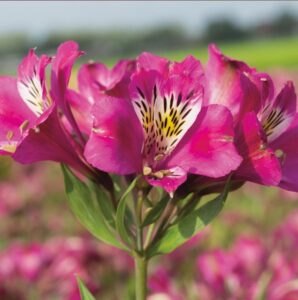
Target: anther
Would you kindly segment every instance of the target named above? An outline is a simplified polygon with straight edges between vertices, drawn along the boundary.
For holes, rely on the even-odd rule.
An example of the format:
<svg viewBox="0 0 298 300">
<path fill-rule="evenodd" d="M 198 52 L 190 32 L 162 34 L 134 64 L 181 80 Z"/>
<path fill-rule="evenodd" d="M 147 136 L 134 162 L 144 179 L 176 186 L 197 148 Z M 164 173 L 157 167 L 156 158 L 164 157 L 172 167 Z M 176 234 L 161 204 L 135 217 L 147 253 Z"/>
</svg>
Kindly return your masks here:
<svg viewBox="0 0 298 300">
<path fill-rule="evenodd" d="M 143 174 L 146 176 L 150 175 L 152 171 L 152 169 L 150 167 L 146 166 L 144 166 L 143 169 Z"/>
<path fill-rule="evenodd" d="M 284 153 L 281 149 L 277 149 L 275 152 L 275 156 L 278 158 L 283 158 L 284 157 Z"/>
<path fill-rule="evenodd" d="M 155 175 L 153 176 L 159 179 L 161 179 L 165 176 L 164 175 L 163 171 L 158 171 L 154 173 L 151 175 Z"/>
</svg>

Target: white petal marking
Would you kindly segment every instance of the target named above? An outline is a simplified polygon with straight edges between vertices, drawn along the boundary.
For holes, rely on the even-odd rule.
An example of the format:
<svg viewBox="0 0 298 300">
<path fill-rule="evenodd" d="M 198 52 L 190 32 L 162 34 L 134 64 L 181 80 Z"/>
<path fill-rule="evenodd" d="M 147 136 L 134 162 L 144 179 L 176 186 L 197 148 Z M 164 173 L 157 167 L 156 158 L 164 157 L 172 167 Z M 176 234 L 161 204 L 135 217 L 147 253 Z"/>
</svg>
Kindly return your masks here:
<svg viewBox="0 0 298 300">
<path fill-rule="evenodd" d="M 138 88 L 140 98 L 134 100 L 133 105 L 136 113 L 144 129 L 145 141 L 143 151 L 144 155 L 149 155 L 154 148 L 155 161 L 161 160 L 164 156 L 169 154 L 176 146 L 190 127 L 192 126 L 201 108 L 200 101 L 202 95 L 199 93 L 195 95 L 191 92 L 187 98 L 183 100 L 181 94 L 176 95 L 173 93 L 169 96 L 162 97 L 158 92 L 155 85 L 154 88 L 151 101 L 146 100 L 142 91 Z"/>
<path fill-rule="evenodd" d="M 36 75 L 31 78 L 26 80 L 27 81 L 18 81 L 17 85 L 19 93 L 23 100 L 29 108 L 36 116 L 40 116 L 43 112 L 45 108 L 44 106 L 47 102 L 43 100 L 43 91 L 40 79 L 39 79 Z"/>
</svg>

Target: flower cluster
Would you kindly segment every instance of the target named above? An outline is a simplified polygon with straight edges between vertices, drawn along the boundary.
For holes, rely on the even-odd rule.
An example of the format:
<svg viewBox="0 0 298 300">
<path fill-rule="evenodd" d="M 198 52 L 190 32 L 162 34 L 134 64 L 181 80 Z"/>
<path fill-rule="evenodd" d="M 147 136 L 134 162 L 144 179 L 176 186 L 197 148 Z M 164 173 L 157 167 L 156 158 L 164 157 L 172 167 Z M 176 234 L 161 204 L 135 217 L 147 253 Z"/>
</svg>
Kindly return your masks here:
<svg viewBox="0 0 298 300">
<path fill-rule="evenodd" d="M 254 234 L 238 236 L 229 249 L 225 250 L 217 248 L 211 250 L 203 251 L 198 248 L 199 244 L 189 245 L 183 249 L 176 250 L 177 254 L 181 251 L 188 254 L 188 258 L 184 257 L 183 261 L 175 260 L 175 266 L 170 262 L 175 258 L 170 255 L 166 256 L 163 261 L 163 266 L 156 269 L 149 281 L 149 285 L 153 292 L 149 299 L 152 300 L 168 300 L 201 299 L 207 300 L 220 299 L 238 299 L 253 300 L 261 298 L 271 300 L 285 300 L 296 299 L 298 295 L 297 277 L 298 273 L 298 267 L 294 250 L 297 246 L 297 210 L 291 214 L 274 230 L 265 236 Z M 194 274 L 195 280 L 189 281 L 181 288 L 177 290 L 177 285 L 173 279 L 175 278 L 181 285 L 181 272 L 183 272 L 183 265 L 187 263 L 193 247 L 196 261 L 194 269 Z"/>
<path fill-rule="evenodd" d="M 298 266 L 296 257 L 298 226 L 297 220 L 298 214 L 297 210 L 292 213 L 275 228 L 265 235 L 255 234 L 238 236 L 228 249 L 217 248 L 209 249 L 204 248 L 213 233 L 211 228 L 191 240 L 182 247 L 171 254 L 164 256 L 161 264 L 152 268 L 152 273 L 149 277 L 150 300 L 175 300 L 198 299 L 211 300 L 220 299 L 233 299 L 254 300 L 259 299 L 260 295 L 269 300 L 285 300 L 296 299 L 298 294 L 297 278 L 298 274 Z M 98 244 L 85 237 L 77 237 L 59 238 L 49 238 L 45 243 L 14 243 L 0 251 L 0 293 L 1 299 L 29 299 L 31 293 L 27 294 L 28 284 L 35 285 L 30 290 L 43 299 L 50 299 L 54 297 L 65 300 L 80 299 L 79 292 L 75 280 L 75 275 L 82 277 L 92 292 L 100 297 L 104 297 L 108 294 L 111 299 L 117 299 L 123 295 L 122 281 L 133 273 L 133 261 L 126 253 L 102 244 Z M 109 281 L 110 275 L 114 278 L 113 282 Z M 193 276 L 189 277 L 190 269 Z M 188 269 L 185 275 L 185 265 Z M 189 259 L 197 261 L 192 263 Z"/>
<path fill-rule="evenodd" d="M 121 60 L 111 70 L 101 63 L 82 64 L 78 73 L 78 90 L 73 90 L 68 86 L 74 62 L 82 53 L 75 42 L 69 41 L 60 45 L 54 57 L 38 56 L 32 49 L 19 65 L 17 78 L 0 76 L 0 154 L 10 155 L 19 163 L 31 163 L 43 160 L 52 160 L 68 165 L 77 172 L 97 181 L 109 190 L 113 189 L 109 173 L 121 175 L 142 175 L 149 185 L 160 186 L 172 195 L 177 189 L 185 192 L 215 190 L 221 187 L 228 175 L 232 173 L 232 180 L 236 188 L 246 181 L 267 185 L 278 186 L 287 190 L 298 191 L 298 175 L 297 171 L 298 153 L 296 142 L 298 135 L 296 112 L 296 96 L 292 82 L 286 82 L 281 91 L 275 91 L 273 80 L 268 74 L 260 73 L 242 62 L 226 57 L 213 44 L 209 48 L 209 60 L 204 68 L 198 60 L 189 55 L 181 62 L 173 62 L 149 53 L 143 53 L 134 60 Z M 51 65 L 50 88 L 47 87 L 46 72 L 47 65 Z"/>
</svg>

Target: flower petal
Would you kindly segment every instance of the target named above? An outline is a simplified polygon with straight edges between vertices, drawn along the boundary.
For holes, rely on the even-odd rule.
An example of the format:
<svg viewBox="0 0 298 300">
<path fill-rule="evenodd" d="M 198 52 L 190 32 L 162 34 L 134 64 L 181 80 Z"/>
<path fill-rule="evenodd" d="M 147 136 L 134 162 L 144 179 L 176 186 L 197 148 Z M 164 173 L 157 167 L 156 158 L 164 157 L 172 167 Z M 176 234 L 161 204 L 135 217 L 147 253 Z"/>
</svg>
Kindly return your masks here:
<svg viewBox="0 0 298 300">
<path fill-rule="evenodd" d="M 56 56 L 54 58 L 52 63 L 51 82 L 51 94 L 54 99 L 63 107 L 64 92 L 66 92 L 68 84 L 70 79 L 71 71 L 73 65 L 76 59 L 84 53 L 79 50 L 78 44 L 72 41 L 68 41 L 63 43 L 58 47 Z"/>
<path fill-rule="evenodd" d="M 162 187 L 165 191 L 171 194 L 183 183 L 185 182 L 187 178 L 187 174 L 182 168 L 176 167 L 168 170 L 167 171 L 171 174 L 163 177 L 164 178 L 159 179 L 147 176 L 146 178 L 149 183 L 154 186 L 158 186 Z"/>
<path fill-rule="evenodd" d="M 137 72 L 132 76 L 131 85 L 131 97 L 137 115 L 143 127 L 145 138 L 145 143 L 144 150 L 147 157 L 151 156 L 160 158 L 168 155 L 176 146 L 195 120 L 201 108 L 203 92 L 203 88 L 201 82 L 203 75 L 202 68 L 200 62 L 191 56 L 189 56 L 181 62 L 175 62 L 170 65 L 166 76 L 154 70 L 147 71 L 142 69 Z"/>
<path fill-rule="evenodd" d="M 294 86 L 292 82 L 287 82 L 285 86 L 277 96 L 274 101 L 268 102 L 262 111 L 258 115 L 263 125 L 263 127 L 267 135 L 269 143 L 274 140 L 289 128 L 294 119 L 296 112 L 296 96 Z"/>
<path fill-rule="evenodd" d="M 93 129 L 85 149 L 85 156 L 88 162 L 97 168 L 104 171 L 119 174 L 128 174 L 142 171 L 142 157 L 141 155 L 143 142 L 143 135 L 142 130 L 131 103 L 124 99 L 118 98 L 114 98 L 106 96 L 95 103 L 93 110 L 94 122 Z"/>
<path fill-rule="evenodd" d="M 292 127 L 285 132 L 281 135 L 273 142 L 270 145 L 276 152 L 280 154 L 281 165 L 282 171 L 282 178 L 279 186 L 287 190 L 298 192 L 298 149 L 297 145 L 298 135 L 298 125 Z M 298 115 L 296 115 L 296 119 L 298 119 Z"/>
<path fill-rule="evenodd" d="M 66 98 L 66 93 L 71 74 L 71 70 L 74 63 L 77 58 L 84 53 L 78 49 L 78 44 L 72 41 L 68 41 L 61 44 L 58 48 L 57 53 L 52 63 L 51 80 L 51 87 L 50 94 L 54 101 L 61 109 L 65 115 L 70 124 L 83 143 L 84 140 L 73 116 L 68 102 Z"/>
<path fill-rule="evenodd" d="M 209 45 L 209 58 L 206 67 L 206 81 L 205 100 L 206 104 L 220 104 L 224 105 L 229 108 L 234 117 L 238 114 L 242 102 L 243 92 L 241 86 L 240 75 L 244 72 L 250 73 L 254 70 L 249 67 L 243 62 L 228 58 L 222 54 L 218 48 L 214 45 Z"/>
<path fill-rule="evenodd" d="M 21 142 L 18 146 L 15 153 L 13 155 L 14 160 L 24 164 L 28 164 L 41 161 L 49 160 L 67 164 L 79 171 L 83 171 L 85 167 L 70 140 L 62 128 L 59 119 L 54 111 L 45 121 L 36 128 L 30 129 L 28 134 Z"/>
<path fill-rule="evenodd" d="M 0 77 L 0 154 L 12 154 L 15 150 L 18 143 L 22 138 L 25 133 L 27 128 L 31 126 L 35 125 L 37 117 L 35 115 L 28 107 L 22 99 L 19 94 L 17 88 L 17 79 L 10 77 Z"/>
<path fill-rule="evenodd" d="M 147 52 L 143 52 L 142 54 L 138 56 L 137 61 L 137 68 L 139 69 L 143 69 L 147 71 L 152 70 L 158 71 L 161 74 L 165 74 L 168 72 L 169 60 L 165 58 L 157 56 L 151 53 Z"/>
<path fill-rule="evenodd" d="M 45 55 L 42 55 L 40 59 L 35 53 L 33 49 L 31 49 L 28 54 L 21 63 L 18 68 L 18 90 L 23 100 L 30 109 L 36 116 L 40 116 L 45 111 L 52 105 L 51 100 L 47 96 L 45 76 L 45 67 L 49 64 L 51 59 Z"/>
<path fill-rule="evenodd" d="M 228 109 L 220 105 L 211 105 L 202 109 L 197 119 L 173 152 L 166 163 L 169 168 L 176 166 L 178 166 L 191 173 L 217 178 L 226 175 L 238 167 L 242 160 L 238 154 L 233 143 L 233 123 L 232 116 Z"/>
<path fill-rule="evenodd" d="M 281 179 L 281 171 L 280 164 L 272 149 L 268 148 L 266 145 L 266 139 L 262 128 L 255 113 L 252 112 L 245 115 L 237 131 L 236 144 L 240 153 L 244 160 L 236 172 L 236 177 L 242 180 L 246 180 L 267 185 L 278 185 Z"/>
<path fill-rule="evenodd" d="M 131 74 L 135 67 L 135 62 L 132 60 L 120 60 L 112 69 L 108 69 L 103 63 L 94 63 L 84 64 L 80 69 L 78 75 L 78 79 L 79 89 L 82 94 L 89 99 L 92 104 L 94 101 L 94 97 L 98 96 L 99 91 L 106 92 L 111 96 L 120 97 L 128 97 L 128 89 L 129 79 Z"/>
<path fill-rule="evenodd" d="M 93 120 L 91 112 L 92 112 L 92 106 L 89 102 L 82 94 L 70 89 L 66 91 L 66 98 L 71 107 L 72 113 L 79 127 L 80 131 L 87 135 L 88 136 L 90 135 L 93 123 Z M 66 128 L 69 125 L 66 121 L 65 124 Z M 68 128 L 69 132 L 72 132 L 72 128 Z"/>
</svg>

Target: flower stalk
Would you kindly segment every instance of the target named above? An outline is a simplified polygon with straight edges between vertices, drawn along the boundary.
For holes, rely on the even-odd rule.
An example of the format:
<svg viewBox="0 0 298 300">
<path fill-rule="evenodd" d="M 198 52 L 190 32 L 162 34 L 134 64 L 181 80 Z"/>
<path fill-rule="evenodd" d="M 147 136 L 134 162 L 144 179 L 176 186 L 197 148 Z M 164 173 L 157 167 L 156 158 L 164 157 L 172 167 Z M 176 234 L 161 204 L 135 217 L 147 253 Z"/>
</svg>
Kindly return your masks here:
<svg viewBox="0 0 298 300">
<path fill-rule="evenodd" d="M 136 300 L 146 300 L 147 290 L 147 273 L 148 261 L 144 256 L 136 255 L 135 258 L 135 286 L 136 296 Z"/>
</svg>

